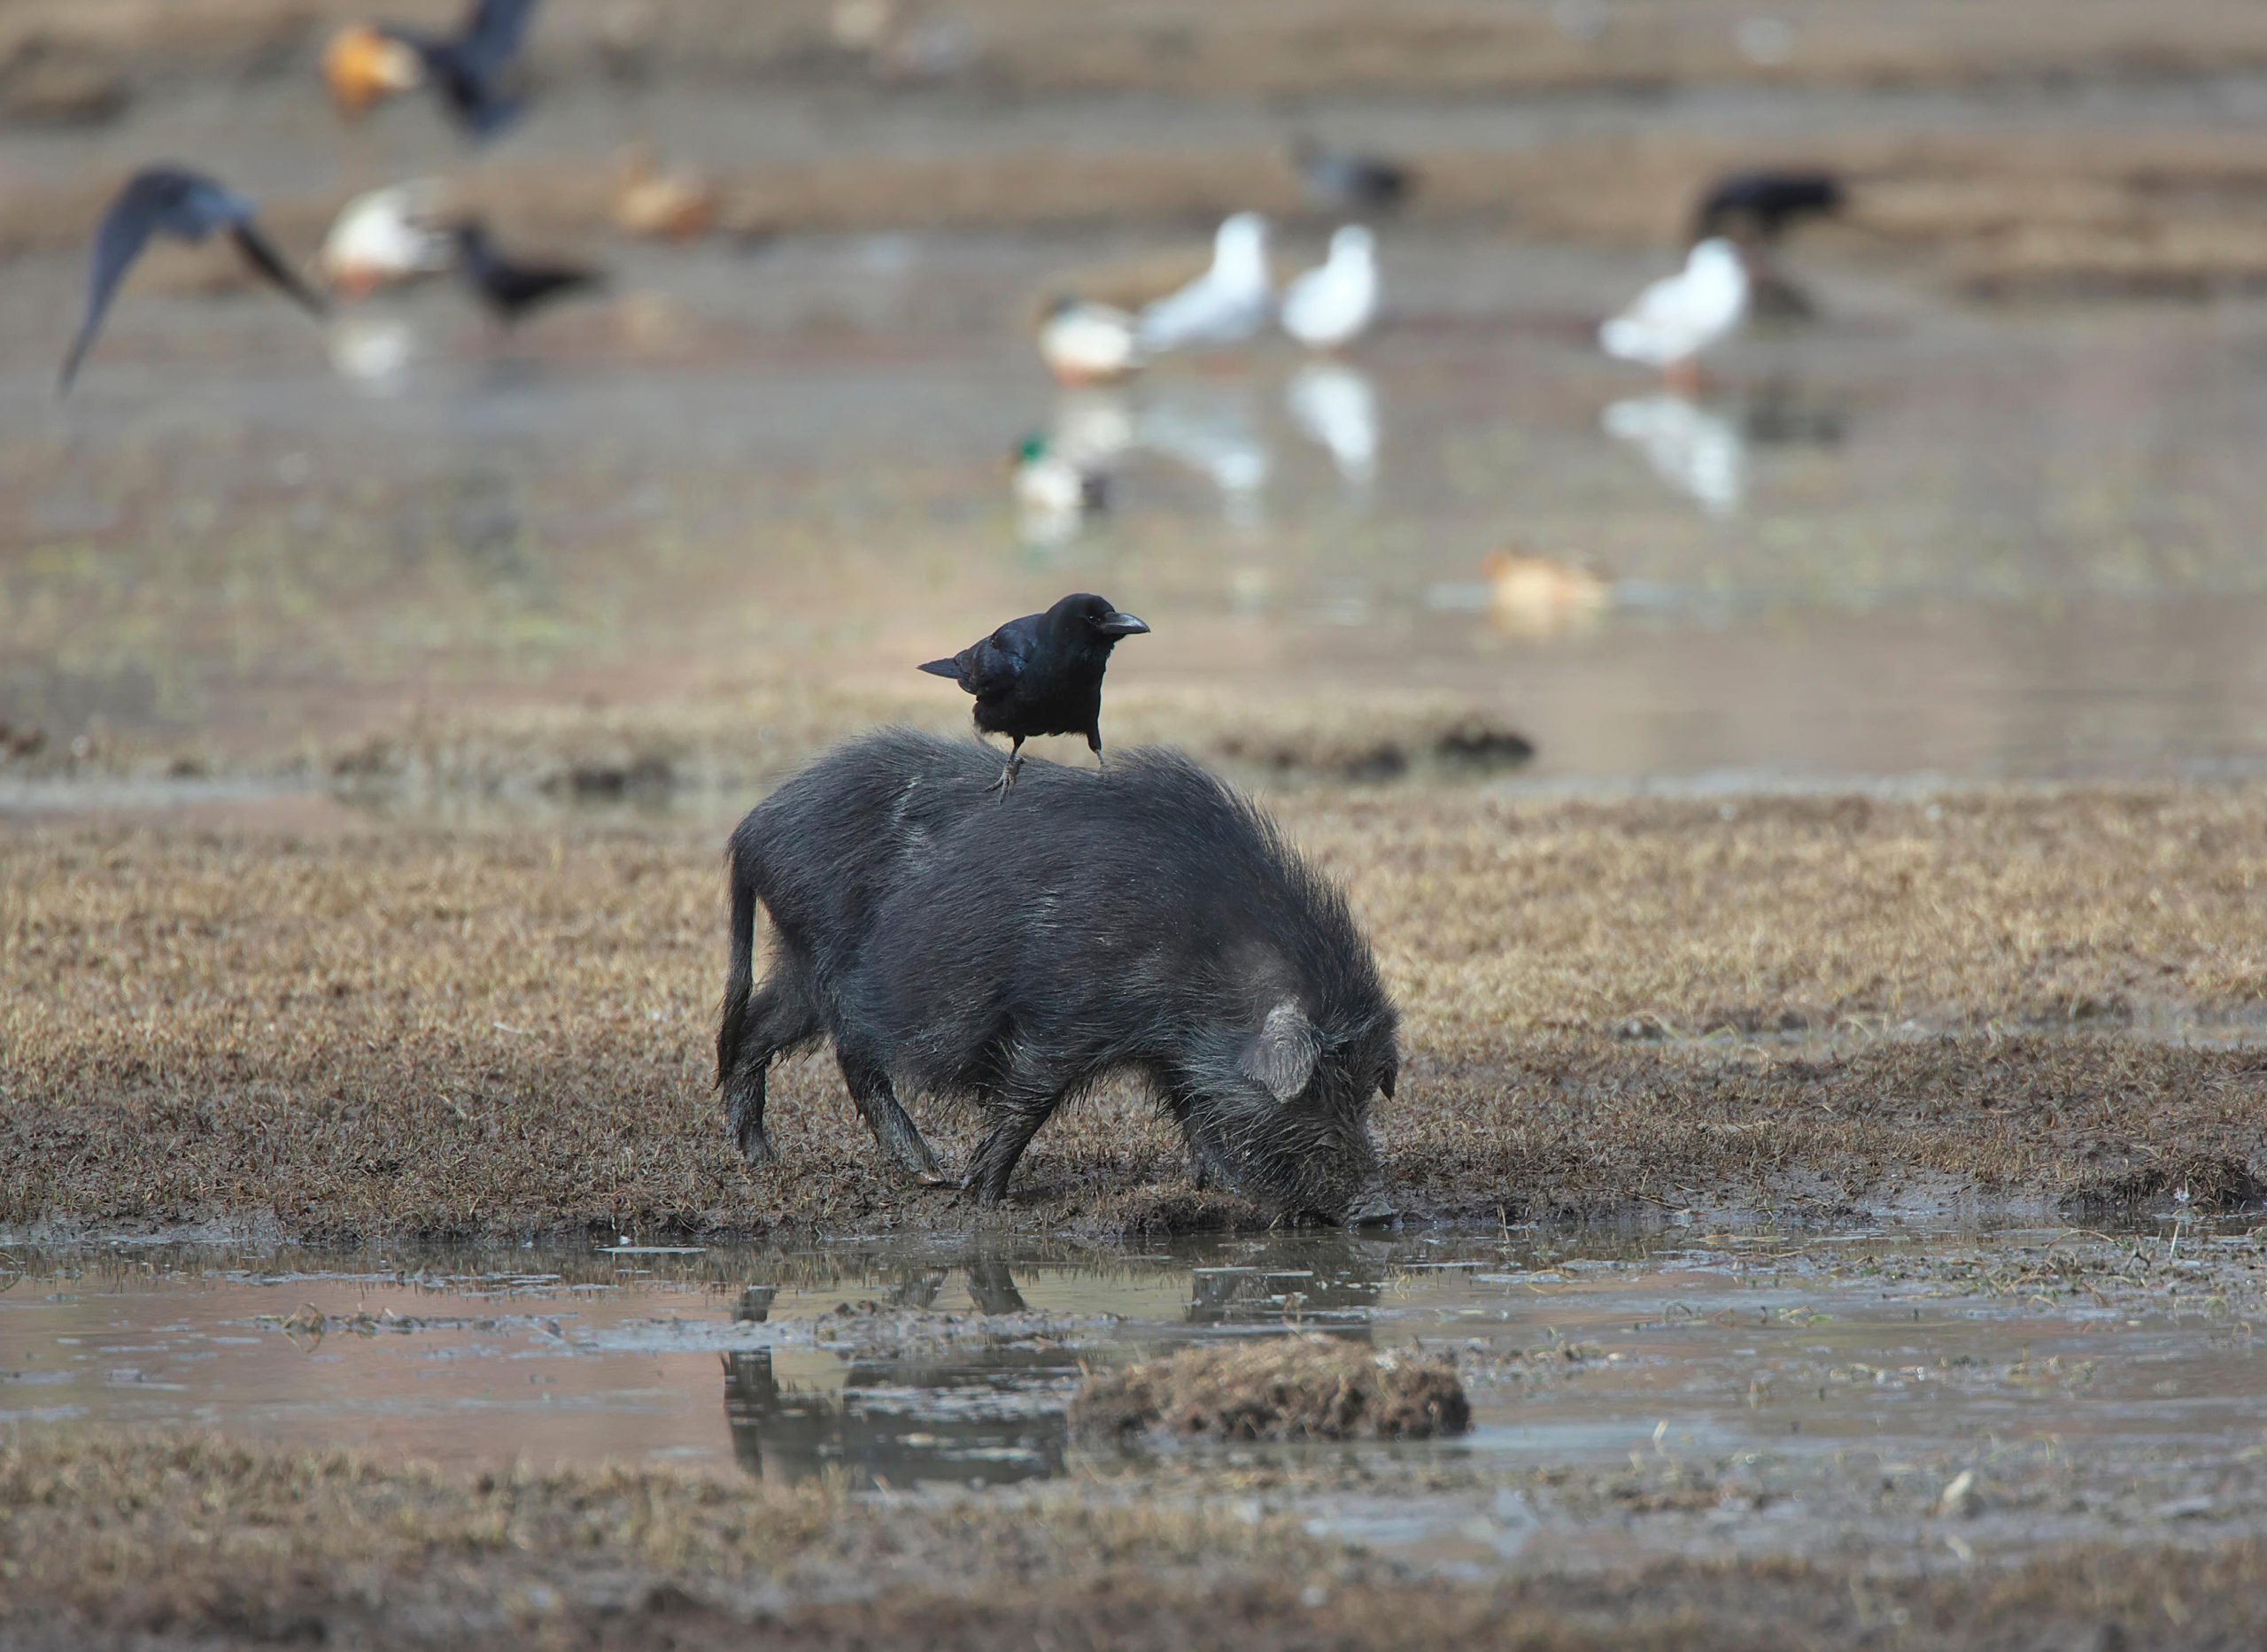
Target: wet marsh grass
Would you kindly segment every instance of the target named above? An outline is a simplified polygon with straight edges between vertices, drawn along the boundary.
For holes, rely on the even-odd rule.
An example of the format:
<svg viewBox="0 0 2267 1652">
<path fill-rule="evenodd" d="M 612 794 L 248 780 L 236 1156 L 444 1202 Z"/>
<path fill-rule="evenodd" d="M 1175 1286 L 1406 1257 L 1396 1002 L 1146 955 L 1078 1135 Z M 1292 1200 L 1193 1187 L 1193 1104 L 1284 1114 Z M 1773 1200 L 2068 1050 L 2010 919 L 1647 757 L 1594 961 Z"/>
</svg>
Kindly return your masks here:
<svg viewBox="0 0 2267 1652">
<path fill-rule="evenodd" d="M 1350 891 L 1405 1015 L 1404 1084 L 1376 1122 L 1397 1196 L 1413 1214 L 1481 1217 L 1764 1205 L 1799 1212 L 1965 1196 L 2142 1201 L 2176 1193 L 2219 1207 L 2257 1197 L 2267 1055 L 2242 1037 L 2267 993 L 2267 940 L 2255 922 L 2267 873 L 2267 790 L 1976 792 L 1896 804 L 1858 799 L 1530 805 L 1411 788 L 1275 799 L 1286 825 Z M 762 1237 L 968 1226 L 969 1209 L 883 1173 L 825 1059 L 785 1067 L 773 1088 L 778 1167 L 751 1175 L 727 1146 L 709 1076 L 723 926 L 717 841 L 694 829 L 583 830 L 571 822 L 515 830 L 398 829 L 315 838 L 78 826 L 17 830 L 0 842 L 0 1223 L 141 1230 L 223 1220 L 288 1239 L 439 1240 L 559 1231 Z M 1113 1091 L 1065 1113 L 1037 1141 L 1000 1225 L 1091 1235 L 1235 1223 L 1241 1206 L 1189 1188 L 1176 1146 L 1139 1101 Z M 917 1107 L 949 1151 L 965 1148 L 958 1123 Z"/>
<path fill-rule="evenodd" d="M 135 1434 L 105 1439 L 51 1428 L 0 1437 L 0 1629 L 13 1648 L 336 1641 L 380 1647 L 503 1642 L 564 1646 L 992 1646 L 1004 1643 L 1149 1647 L 1447 1646 L 1667 1648 L 2208 1646 L 2255 1644 L 2267 1620 L 2267 1548 L 2253 1539 L 2183 1546 L 2157 1534 L 2117 1548 L 2070 1545 L 2010 1564 L 1893 1560 L 1859 1550 L 1808 1559 L 1613 1559 L 1483 1584 L 1420 1576 L 1305 1535 L 1234 1472 L 1193 1471 L 1169 1498 L 1122 1500 L 1105 1485 L 1074 1483 L 981 1498 L 849 1500 L 820 1485 L 789 1490 L 656 1469 L 460 1470 L 339 1452 L 297 1452 L 196 1435 Z M 1614 1520 L 1705 1518 L 1724 1505 L 1706 1473 L 1674 1466 L 1559 1484 Z"/>
</svg>

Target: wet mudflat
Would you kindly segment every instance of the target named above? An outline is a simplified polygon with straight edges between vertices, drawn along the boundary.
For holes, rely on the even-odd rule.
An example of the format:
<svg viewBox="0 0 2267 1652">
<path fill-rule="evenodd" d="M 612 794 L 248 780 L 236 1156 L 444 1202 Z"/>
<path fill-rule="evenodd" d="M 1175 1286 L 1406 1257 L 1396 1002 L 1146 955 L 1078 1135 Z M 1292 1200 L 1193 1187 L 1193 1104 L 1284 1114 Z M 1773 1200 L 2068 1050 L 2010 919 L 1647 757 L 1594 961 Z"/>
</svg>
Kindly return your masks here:
<svg viewBox="0 0 2267 1652">
<path fill-rule="evenodd" d="M 1122 738 L 1178 737 L 1228 761 L 1239 752 L 1199 709 L 1217 684 L 1254 707 L 1449 708 L 1533 742 L 1533 784 L 1704 777 L 1721 786 L 1935 777 L 2188 776 L 2255 772 L 2267 753 L 2253 635 L 2264 601 L 2252 540 L 2267 308 L 2248 305 L 1978 313 L 1825 259 L 1805 271 L 1822 318 L 1739 347 L 1703 402 L 1658 396 L 1593 355 L 1590 320 L 1654 271 L 1647 255 L 1513 247 L 1471 233 L 1410 231 L 1387 249 L 1398 323 L 1349 362 L 1303 364 L 1281 351 L 1161 371 L 1122 393 L 1059 398 L 1043 387 L 1019 319 L 1058 275 L 1138 247 L 1137 238 L 899 235 L 799 241 L 768 252 L 623 253 L 618 297 L 508 344 L 487 338 L 445 290 L 339 323 L 344 363 L 381 333 L 375 383 L 334 379 L 319 334 L 277 331 L 258 305 L 151 293 L 120 318 L 102 374 L 58 409 L 32 342 L 69 300 L 71 266 L 35 262 L 1 303 L 19 367 L 0 388 L 0 545 L 10 560 L 0 624 L 14 806 L 69 807 L 60 776 L 440 789 L 762 784 L 828 736 L 879 715 L 953 722 L 903 663 L 1012 609 L 1033 582 L 1084 583 L 1172 617 L 1112 678 Z M 1025 431 L 1101 446 L 1119 479 L 1116 513 L 1065 540 L 1035 542 L 1009 510 L 1004 457 Z M 1598 599 L 1540 606 L 1489 584 L 1483 559 L 1505 545 L 1596 576 Z M 186 375 L 196 398 L 151 394 Z"/>
</svg>

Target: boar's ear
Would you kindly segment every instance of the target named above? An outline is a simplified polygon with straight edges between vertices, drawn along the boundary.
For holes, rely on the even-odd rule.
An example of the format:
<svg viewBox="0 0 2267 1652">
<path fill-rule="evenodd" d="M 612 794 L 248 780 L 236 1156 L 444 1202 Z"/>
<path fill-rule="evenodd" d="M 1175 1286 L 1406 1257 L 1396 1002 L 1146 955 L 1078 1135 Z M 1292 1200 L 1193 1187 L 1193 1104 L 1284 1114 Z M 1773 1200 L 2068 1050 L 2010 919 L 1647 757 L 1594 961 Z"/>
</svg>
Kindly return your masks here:
<svg viewBox="0 0 2267 1652">
<path fill-rule="evenodd" d="M 1280 1101 L 1288 1103 L 1304 1092 L 1312 1076 L 1320 1054 L 1320 1036 L 1296 1003 L 1287 1000 L 1270 1009 L 1260 1029 L 1245 1050 L 1241 1065 L 1244 1075 L 1267 1088 Z"/>
</svg>

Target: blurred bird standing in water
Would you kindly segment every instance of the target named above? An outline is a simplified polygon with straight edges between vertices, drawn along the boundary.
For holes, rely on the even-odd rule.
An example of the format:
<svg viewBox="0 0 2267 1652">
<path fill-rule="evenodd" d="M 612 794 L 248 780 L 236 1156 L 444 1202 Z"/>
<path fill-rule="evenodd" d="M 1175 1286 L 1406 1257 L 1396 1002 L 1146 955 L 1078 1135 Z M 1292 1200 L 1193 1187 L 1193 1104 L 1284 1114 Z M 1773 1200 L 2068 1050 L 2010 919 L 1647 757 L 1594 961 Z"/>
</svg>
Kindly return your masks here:
<svg viewBox="0 0 2267 1652">
<path fill-rule="evenodd" d="M 1822 170 L 1757 169 L 1727 174 L 1710 185 L 1696 206 L 1691 237 L 1695 242 L 1720 235 L 1775 243 L 1793 225 L 1805 219 L 1833 217 L 1848 205 L 1845 189 L 1837 175 Z"/>
<path fill-rule="evenodd" d="M 511 89 L 514 66 L 538 0 L 476 0 L 459 35 L 450 38 L 391 24 L 357 24 L 335 37 L 324 53 L 322 70 L 335 101 L 349 113 L 360 113 L 380 100 L 423 85 L 430 88 L 454 124 L 478 141 L 492 137 L 518 117 L 523 103 Z"/>
<path fill-rule="evenodd" d="M 1375 319 L 1381 297 L 1373 235 L 1365 226 L 1346 225 L 1335 231 L 1327 262 L 1296 277 L 1286 290 L 1280 318 L 1286 332 L 1311 350 L 1337 350 L 1360 336 Z"/>
<path fill-rule="evenodd" d="M 480 301 L 507 328 L 529 313 L 576 291 L 592 290 L 604 284 L 603 273 L 584 266 L 521 263 L 505 257 L 495 249 L 484 223 L 469 220 L 453 228 L 458 268 Z"/>
<path fill-rule="evenodd" d="M 193 243 L 205 242 L 215 230 L 226 230 L 255 271 L 319 318 L 328 313 L 327 302 L 306 285 L 256 226 L 252 200 L 202 174 L 174 167 L 151 167 L 137 174 L 126 183 L 101 221 L 95 238 L 86 313 L 62 366 L 58 390 L 67 391 L 122 280 L 154 234 L 163 234 Z"/>
<path fill-rule="evenodd" d="M 973 721 L 979 732 L 1006 734 L 1012 739 L 1011 755 L 995 787 L 1005 796 L 1021 765 L 1020 746 L 1026 738 L 1042 735 L 1082 734 L 1099 760 L 1103 747 L 1098 728 L 1102 684 L 1113 646 L 1125 637 L 1149 632 L 1149 626 L 1095 594 L 1074 592 L 1045 611 L 1012 620 L 952 657 L 924 663 L 919 670 L 953 679 L 975 698 Z"/>
<path fill-rule="evenodd" d="M 1301 135 L 1293 141 L 1291 156 L 1310 204 L 1323 210 L 1337 212 L 1389 212 L 1400 208 L 1412 187 L 1409 168 L 1388 159 L 1325 148 L 1308 135 Z"/>
</svg>

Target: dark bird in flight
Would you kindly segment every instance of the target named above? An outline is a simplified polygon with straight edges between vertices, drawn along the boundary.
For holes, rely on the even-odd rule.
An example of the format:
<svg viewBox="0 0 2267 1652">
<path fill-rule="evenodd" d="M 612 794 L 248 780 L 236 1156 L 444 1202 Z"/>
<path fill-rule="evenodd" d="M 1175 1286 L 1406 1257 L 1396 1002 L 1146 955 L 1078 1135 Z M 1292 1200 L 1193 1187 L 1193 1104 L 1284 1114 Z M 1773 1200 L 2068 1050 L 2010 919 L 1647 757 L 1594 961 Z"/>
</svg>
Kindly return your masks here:
<svg viewBox="0 0 2267 1652">
<path fill-rule="evenodd" d="M 514 261 L 496 251 L 484 225 L 473 220 L 458 224 L 453 229 L 457 268 L 485 306 L 507 327 L 517 322 L 526 313 L 574 292 L 603 286 L 603 273 L 584 266 L 529 264 Z"/>
<path fill-rule="evenodd" d="M 1099 724 L 1102 684 L 1113 646 L 1123 637 L 1149 632 L 1149 626 L 1097 595 L 1079 593 L 1064 597 L 1047 611 L 1011 621 L 949 659 L 933 660 L 918 667 L 924 672 L 954 679 L 976 699 L 972 717 L 979 732 L 1007 734 L 1013 741 L 1010 758 L 994 788 L 1005 794 L 1021 765 L 1020 746 L 1026 738 L 1041 735 L 1082 734 L 1099 760 L 1102 749 Z"/>
<path fill-rule="evenodd" d="M 1695 212 L 1691 236 L 1695 242 L 1714 236 L 1745 235 L 1766 243 L 1776 242 L 1799 220 L 1834 216 L 1848 204 L 1845 186 L 1833 174 L 1821 170 L 1756 169 L 1721 176 L 1704 194 Z"/>
<path fill-rule="evenodd" d="M 1292 143 L 1292 158 L 1310 201 L 1316 206 L 1335 211 L 1391 212 L 1402 205 L 1412 188 L 1413 179 L 1407 167 L 1386 159 L 1324 148 L 1310 135 L 1301 135 Z"/>
<path fill-rule="evenodd" d="M 453 122 L 468 135 L 481 141 L 493 136 L 517 118 L 523 101 L 515 93 L 513 71 L 538 0 L 476 0 L 460 32 L 453 38 L 393 24 L 359 25 L 340 34 L 325 54 L 324 71 L 334 96 L 349 112 L 358 112 L 376 101 L 422 84 L 430 89 Z"/>
<path fill-rule="evenodd" d="M 252 200 L 204 175 L 174 167 L 151 167 L 136 174 L 123 188 L 100 222 L 94 243 L 86 314 L 62 365 L 58 390 L 68 390 L 122 280 L 154 234 L 164 234 L 191 243 L 202 243 L 217 230 L 227 230 L 251 267 L 318 318 L 329 313 L 326 300 L 309 289 L 257 228 Z"/>
</svg>

